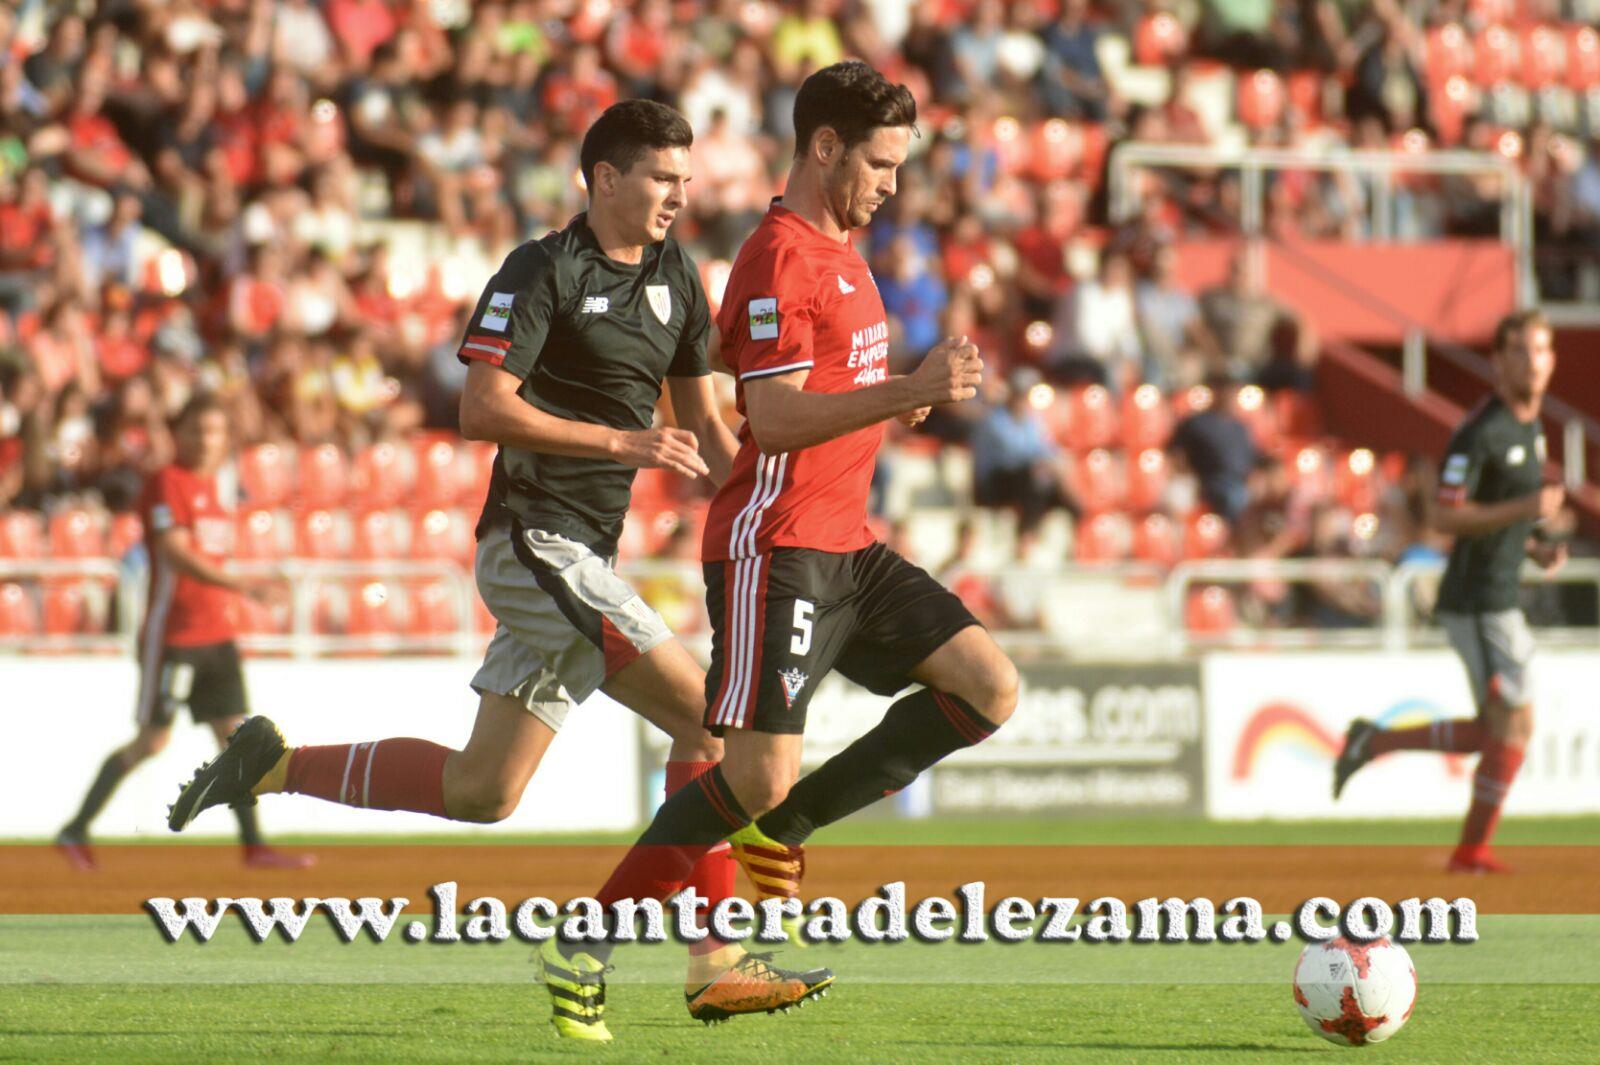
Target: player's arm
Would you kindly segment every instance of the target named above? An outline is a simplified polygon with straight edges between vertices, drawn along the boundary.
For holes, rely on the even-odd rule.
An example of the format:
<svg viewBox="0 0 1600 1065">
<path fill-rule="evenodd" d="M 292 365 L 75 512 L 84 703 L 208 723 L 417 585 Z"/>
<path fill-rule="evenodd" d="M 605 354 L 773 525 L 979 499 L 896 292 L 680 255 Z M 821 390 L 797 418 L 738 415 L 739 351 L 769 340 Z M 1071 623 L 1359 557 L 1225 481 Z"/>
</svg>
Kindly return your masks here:
<svg viewBox="0 0 1600 1065">
<path fill-rule="evenodd" d="M 155 531 L 153 544 L 157 557 L 164 566 L 193 579 L 227 589 L 261 601 L 268 601 L 274 595 L 275 581 L 244 578 L 230 574 L 194 549 L 190 531 L 187 527 L 175 525 Z"/>
<path fill-rule="evenodd" d="M 1492 503 L 1475 502 L 1471 499 L 1487 461 L 1483 449 L 1470 437 L 1458 434 L 1447 454 L 1441 473 L 1433 524 L 1438 531 L 1455 536 L 1481 536 L 1522 521 L 1550 519 L 1559 512 L 1564 499 L 1564 491 L 1560 485 L 1546 485 L 1537 492 L 1515 499 Z"/>
<path fill-rule="evenodd" d="M 981 381 L 982 363 L 975 346 L 965 337 L 947 338 L 932 349 L 912 374 L 888 379 L 879 384 L 845 393 L 819 393 L 804 391 L 809 369 L 743 380 L 746 411 L 752 435 L 763 453 L 772 454 L 801 450 L 924 408 L 974 398 Z"/>
<path fill-rule="evenodd" d="M 713 376 L 707 374 L 692 377 L 669 376 L 666 380 L 678 428 L 689 431 L 698 443 L 698 453 L 709 471 L 708 476 L 718 488 L 728 479 L 739 446 L 737 439 L 722 419 L 717 403 Z"/>
</svg>

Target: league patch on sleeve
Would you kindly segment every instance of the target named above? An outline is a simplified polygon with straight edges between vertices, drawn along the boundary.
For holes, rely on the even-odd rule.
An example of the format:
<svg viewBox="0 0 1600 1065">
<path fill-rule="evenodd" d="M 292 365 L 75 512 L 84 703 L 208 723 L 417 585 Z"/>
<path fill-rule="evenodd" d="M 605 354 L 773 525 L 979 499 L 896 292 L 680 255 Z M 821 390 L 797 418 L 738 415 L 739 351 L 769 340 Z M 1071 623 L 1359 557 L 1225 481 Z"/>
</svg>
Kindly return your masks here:
<svg viewBox="0 0 1600 1065">
<path fill-rule="evenodd" d="M 151 511 L 151 525 L 156 530 L 163 530 L 174 527 L 174 520 L 171 508 L 166 504 L 156 504 Z"/>
<path fill-rule="evenodd" d="M 493 292 L 480 322 L 480 327 L 504 333 L 508 327 L 511 309 L 514 298 L 514 293 Z"/>
<path fill-rule="evenodd" d="M 776 298 L 750 299 L 748 306 L 750 336 L 752 340 L 777 339 L 779 335 Z"/>
<path fill-rule="evenodd" d="M 1470 457 L 1465 454 L 1454 454 L 1449 457 L 1441 473 L 1440 478 L 1442 484 L 1456 486 L 1464 484 L 1470 463 Z"/>
</svg>

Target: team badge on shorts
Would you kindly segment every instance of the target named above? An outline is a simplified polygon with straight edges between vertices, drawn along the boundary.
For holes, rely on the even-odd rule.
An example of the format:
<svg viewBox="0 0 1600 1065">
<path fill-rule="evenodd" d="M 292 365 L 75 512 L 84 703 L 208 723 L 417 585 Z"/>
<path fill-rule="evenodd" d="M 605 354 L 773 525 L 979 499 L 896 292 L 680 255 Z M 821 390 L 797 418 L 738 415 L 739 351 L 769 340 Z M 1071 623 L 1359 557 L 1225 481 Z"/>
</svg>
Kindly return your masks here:
<svg viewBox="0 0 1600 1065">
<path fill-rule="evenodd" d="M 801 692 L 808 678 L 807 674 L 796 667 L 777 671 L 782 683 L 786 703 L 786 707 L 792 706 L 792 702 Z"/>
<path fill-rule="evenodd" d="M 670 290 L 667 285 L 648 285 L 645 289 L 649 304 L 656 316 L 662 324 L 668 324 L 671 317 L 671 305 Z"/>
</svg>

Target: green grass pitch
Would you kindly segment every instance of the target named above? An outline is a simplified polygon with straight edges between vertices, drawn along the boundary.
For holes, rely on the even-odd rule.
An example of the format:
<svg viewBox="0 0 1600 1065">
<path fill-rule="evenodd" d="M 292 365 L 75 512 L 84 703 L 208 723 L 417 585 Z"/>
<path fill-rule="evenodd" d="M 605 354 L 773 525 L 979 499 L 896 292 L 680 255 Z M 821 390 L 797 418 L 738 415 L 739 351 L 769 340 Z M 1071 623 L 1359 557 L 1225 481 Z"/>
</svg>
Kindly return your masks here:
<svg viewBox="0 0 1600 1065">
<path fill-rule="evenodd" d="M 1299 944 L 1146 946 L 1122 945 L 848 945 L 785 953 L 781 961 L 834 966 L 841 978 L 830 997 L 784 1017 L 745 1017 L 711 1030 L 689 1021 L 680 996 L 680 948 L 622 948 L 608 1012 L 617 1043 L 601 1048 L 561 1044 L 549 1028 L 546 995 L 535 983 L 530 946 L 520 943 L 464 945 L 341 943 L 321 924 L 298 943 L 255 944 L 231 923 L 213 944 L 167 944 L 145 918 L 113 916 L 0 917 L 0 1061 L 148 1062 L 535 1061 L 581 1058 L 612 1061 L 760 1062 L 1270 1062 L 1358 1052 L 1329 1045 L 1307 1031 L 1290 1000 L 1289 976 Z M 1415 1015 L 1391 1042 L 1359 1051 L 1366 1058 L 1412 1063 L 1591 1062 L 1600 1043 L 1600 916 L 1483 916 L 1477 945 L 1410 946 L 1422 983 Z M 960 824 L 919 826 L 864 822 L 830 833 L 835 842 L 1174 843 L 1299 843 L 1321 836 L 1319 826 L 1016 822 L 970 833 Z M 1508 822 L 1505 843 L 1580 844 L 1598 838 L 1595 819 Z M 1383 827 L 1394 842 L 1447 843 L 1454 827 L 1443 821 Z"/>
</svg>

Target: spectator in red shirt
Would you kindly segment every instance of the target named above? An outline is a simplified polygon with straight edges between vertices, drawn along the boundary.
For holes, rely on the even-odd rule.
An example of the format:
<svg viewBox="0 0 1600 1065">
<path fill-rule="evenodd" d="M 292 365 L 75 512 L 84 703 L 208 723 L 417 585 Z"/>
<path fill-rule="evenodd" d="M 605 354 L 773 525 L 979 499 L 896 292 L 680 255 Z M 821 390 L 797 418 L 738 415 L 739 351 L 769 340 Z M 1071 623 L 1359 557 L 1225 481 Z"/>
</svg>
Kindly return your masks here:
<svg viewBox="0 0 1600 1065">
<path fill-rule="evenodd" d="M 356 71 L 363 71 L 368 68 L 378 47 L 394 37 L 397 27 L 396 19 L 384 0 L 330 0 L 326 5 L 326 16 L 347 66 Z"/>
<path fill-rule="evenodd" d="M 108 87 L 106 75 L 96 67 L 86 64 L 81 72 L 65 123 L 69 137 L 66 162 L 68 170 L 82 181 L 108 189 L 122 187 L 143 190 L 152 185 L 149 172 L 142 161 L 132 153 L 116 128 L 102 112 Z"/>
</svg>

